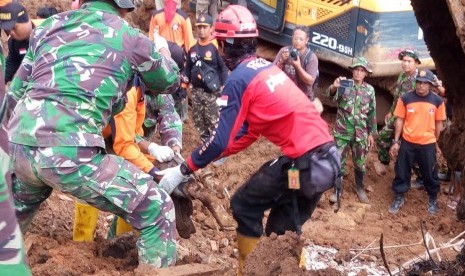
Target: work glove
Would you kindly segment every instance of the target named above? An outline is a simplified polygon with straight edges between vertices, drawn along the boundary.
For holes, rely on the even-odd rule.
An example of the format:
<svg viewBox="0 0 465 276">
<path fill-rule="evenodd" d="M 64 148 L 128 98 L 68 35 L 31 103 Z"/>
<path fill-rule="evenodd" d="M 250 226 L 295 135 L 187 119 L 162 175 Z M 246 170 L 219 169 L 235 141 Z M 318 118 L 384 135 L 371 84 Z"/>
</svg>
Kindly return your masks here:
<svg viewBox="0 0 465 276">
<path fill-rule="evenodd" d="M 166 162 L 170 161 L 174 158 L 175 154 L 173 150 L 170 147 L 166 146 L 161 146 L 154 143 L 150 143 L 148 150 L 149 154 L 156 158 L 159 162 Z"/>
<path fill-rule="evenodd" d="M 155 47 L 157 52 L 159 52 L 161 48 L 165 48 L 169 53 L 169 47 L 166 39 L 158 34 L 158 32 L 154 32 L 154 41 Z"/>
<path fill-rule="evenodd" d="M 180 183 L 188 181 L 188 176 L 185 176 L 181 173 L 180 166 L 179 164 L 178 166 L 169 168 L 158 172 L 156 172 L 156 174 L 162 176 L 162 178 L 157 186 L 163 189 L 169 194 L 170 194 L 178 187 Z"/>
</svg>

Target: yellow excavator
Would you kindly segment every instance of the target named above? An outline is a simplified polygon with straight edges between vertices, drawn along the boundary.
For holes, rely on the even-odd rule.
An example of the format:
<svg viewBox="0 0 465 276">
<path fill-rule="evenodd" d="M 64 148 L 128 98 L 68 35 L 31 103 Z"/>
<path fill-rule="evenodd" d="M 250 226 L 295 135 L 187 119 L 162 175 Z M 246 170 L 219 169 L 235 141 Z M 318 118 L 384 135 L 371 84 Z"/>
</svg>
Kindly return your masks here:
<svg viewBox="0 0 465 276">
<path fill-rule="evenodd" d="M 290 45 L 293 31 L 296 25 L 303 25 L 308 26 L 310 30 L 309 38 L 310 47 L 316 54 L 320 62 L 319 68 L 320 72 L 319 88 L 320 92 L 334 79 L 334 75 L 347 74 L 346 68 L 351 64 L 354 58 L 364 56 L 372 63 L 373 73 L 369 82 L 374 85 L 384 90 L 392 90 L 395 84 L 396 78 L 401 70 L 401 65 L 398 59 L 398 53 L 407 48 L 416 49 L 422 62 L 421 66 L 431 69 L 435 67 L 423 39 L 423 33 L 417 22 L 409 0 L 246 0 L 247 6 L 254 16 L 258 24 L 260 38 L 267 41 L 281 46 Z M 392 101 L 390 94 L 378 92 L 377 97 L 378 115 L 380 123 L 387 112 Z"/>
</svg>

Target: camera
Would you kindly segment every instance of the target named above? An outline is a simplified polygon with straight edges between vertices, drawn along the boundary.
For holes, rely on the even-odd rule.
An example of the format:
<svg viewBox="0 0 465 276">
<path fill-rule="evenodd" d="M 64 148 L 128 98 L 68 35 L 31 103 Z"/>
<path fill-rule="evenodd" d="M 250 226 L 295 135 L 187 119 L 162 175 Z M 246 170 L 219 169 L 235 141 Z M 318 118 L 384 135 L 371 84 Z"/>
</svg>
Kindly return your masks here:
<svg viewBox="0 0 465 276">
<path fill-rule="evenodd" d="M 350 88 L 352 88 L 354 84 L 354 81 L 351 79 L 342 79 L 344 80 L 340 80 L 340 87 L 337 89 L 337 93 L 341 95 L 345 94 L 346 92 L 350 91 Z"/>
<path fill-rule="evenodd" d="M 297 60 L 298 56 L 300 55 L 299 51 L 295 48 L 291 46 L 290 48 L 289 46 L 289 55 L 293 60 Z"/>
</svg>

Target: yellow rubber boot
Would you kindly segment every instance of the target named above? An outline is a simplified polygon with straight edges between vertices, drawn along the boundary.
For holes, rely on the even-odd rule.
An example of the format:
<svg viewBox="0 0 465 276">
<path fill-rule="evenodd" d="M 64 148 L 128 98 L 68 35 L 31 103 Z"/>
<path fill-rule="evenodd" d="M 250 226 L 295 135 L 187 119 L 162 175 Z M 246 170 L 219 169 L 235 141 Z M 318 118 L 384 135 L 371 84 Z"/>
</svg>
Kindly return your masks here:
<svg viewBox="0 0 465 276">
<path fill-rule="evenodd" d="M 239 254 L 238 259 L 238 271 L 237 275 L 241 276 L 242 275 L 242 271 L 245 264 L 245 260 L 247 256 L 251 253 L 256 246 L 259 240 L 259 238 L 255 237 L 245 236 L 238 233 L 237 234 L 237 241 Z"/>
<path fill-rule="evenodd" d="M 132 226 L 125 221 L 125 220 L 120 217 L 117 218 L 116 229 L 116 236 L 118 236 L 125 233 L 129 232 L 133 230 Z"/>
<path fill-rule="evenodd" d="M 89 242 L 93 241 L 94 235 L 96 229 L 98 217 L 98 209 L 95 208 L 85 203 L 81 203 L 76 201 L 75 204 L 75 214 L 73 226 L 73 240 L 83 242 Z"/>
</svg>

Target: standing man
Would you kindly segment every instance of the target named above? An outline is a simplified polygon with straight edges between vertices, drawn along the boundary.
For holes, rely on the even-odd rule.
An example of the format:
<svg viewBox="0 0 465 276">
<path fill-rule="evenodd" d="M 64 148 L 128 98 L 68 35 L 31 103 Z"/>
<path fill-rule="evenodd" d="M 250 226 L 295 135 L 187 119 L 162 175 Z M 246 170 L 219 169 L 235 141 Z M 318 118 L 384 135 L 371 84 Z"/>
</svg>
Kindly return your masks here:
<svg viewBox="0 0 465 276">
<path fill-rule="evenodd" d="M 29 38 L 34 28 L 42 23 L 44 19 L 30 19 L 26 10 L 22 5 L 16 2 L 0 7 L 0 13 L 5 15 L 4 17 L 0 17 L 0 26 L 10 36 L 8 43 L 9 54 L 6 60 L 6 64 L 5 83 L 10 82 L 17 71 L 26 53 L 29 46 Z"/>
<path fill-rule="evenodd" d="M 137 72 L 150 93 L 171 92 L 177 89 L 179 82 L 176 65 L 169 57 L 166 40 L 158 39 L 155 44 L 121 18 L 135 8 L 133 1 L 123 0 L 84 0 L 79 9 L 61 13 L 47 19 L 33 31 L 28 51 L 18 72 L 12 82 L 8 96 L 8 106 L 14 110 L 8 124 L 9 139 L 15 175 L 13 186 L 16 211 L 21 228 L 25 231 L 35 214 L 54 189 L 76 197 L 99 209 L 120 216 L 141 233 L 137 245 L 140 266 L 164 267 L 176 264 L 176 253 L 174 211 L 173 204 L 166 187 L 157 185 L 152 176 L 143 172 L 133 164 L 116 155 L 106 154 L 102 130 L 110 121 L 111 117 L 123 109 L 128 88 Z"/>
<path fill-rule="evenodd" d="M 176 2 L 181 0 L 164 0 L 165 8 L 156 12 L 151 18 L 149 29 L 149 38 L 154 39 L 156 35 L 160 35 L 167 40 L 175 43 L 184 49 L 185 53 L 189 52 L 190 47 L 195 44 L 195 40 L 193 36 L 192 25 L 188 16 L 182 9 L 176 9 Z"/>
<path fill-rule="evenodd" d="M 202 14 L 207 14 L 211 16 L 213 20 L 213 22 L 215 22 L 218 15 L 218 0 L 196 0 L 196 18 L 200 16 Z"/>
<path fill-rule="evenodd" d="M 398 58 L 401 61 L 402 71 L 398 77 L 395 90 L 393 95 L 394 99 L 390 109 L 389 113 L 385 115 L 385 125 L 379 133 L 378 137 L 376 140 L 378 152 L 378 160 L 373 164 L 378 175 L 384 175 L 386 172 L 386 168 L 389 164 L 391 159 L 389 154 L 389 150 L 392 144 L 392 141 L 394 137 L 394 132 L 395 118 L 393 114 L 397 104 L 398 99 L 406 93 L 415 89 L 415 82 L 418 72 L 417 68 L 421 63 L 416 52 L 410 49 L 406 49 L 399 53 Z"/>
<path fill-rule="evenodd" d="M 315 98 L 313 86 L 318 76 L 318 61 L 317 57 L 310 48 L 307 47 L 309 38 L 309 29 L 305 26 L 300 25 L 295 27 L 292 38 L 292 45 L 281 48 L 276 57 L 273 63 L 283 70 L 306 95 L 312 102 Z"/>
<path fill-rule="evenodd" d="M 423 179 L 425 188 L 429 197 L 427 209 L 430 214 L 436 214 L 438 210 L 437 196 L 440 189 L 436 161 L 436 154 L 440 152 L 437 142 L 443 127 L 443 123 L 446 119 L 446 114 L 444 102 L 442 98 L 430 90 L 434 83 L 434 74 L 428 70 L 420 70 L 416 78 L 416 89 L 403 95 L 398 101 L 394 113 L 396 118 L 395 125 L 395 135 L 390 150 L 390 154 L 393 159 L 397 156 L 395 167 L 395 177 L 392 184 L 392 187 L 395 193 L 395 198 L 388 211 L 393 214 L 397 213 L 404 203 L 404 194 L 410 187 L 411 168 L 416 160 Z"/>
<path fill-rule="evenodd" d="M 198 41 L 189 51 L 185 69 L 184 75 L 188 76 L 189 80 L 192 85 L 192 103 L 194 124 L 200 136 L 202 142 L 206 142 L 208 138 L 212 135 L 215 129 L 219 114 L 219 107 L 217 103 L 217 99 L 221 92 L 221 88 L 224 84 L 228 76 L 228 69 L 224 63 L 217 48 L 211 41 L 211 34 L 212 18 L 207 14 L 202 14 L 197 19 L 196 26 L 198 34 Z M 220 77 L 216 79 L 220 81 L 217 91 L 210 91 L 199 71 L 207 65 Z"/>
<path fill-rule="evenodd" d="M 342 153 L 342 171 L 344 176 L 346 159 L 350 151 L 352 151 L 352 159 L 354 164 L 355 184 L 355 190 L 359 200 L 362 203 L 370 203 L 365 191 L 364 179 L 366 171 L 366 157 L 369 150 L 374 144 L 374 137 L 377 133 L 375 91 L 373 87 L 364 81 L 365 77 L 372 71 L 368 62 L 365 58 L 361 57 L 355 60 L 353 64 L 348 68 L 352 70 L 352 79 L 348 80 L 351 85 L 345 87 L 341 87 L 341 81 L 348 81 L 343 77 L 337 78 L 329 88 L 328 93 L 333 100 L 337 101 L 338 109 L 334 134 L 337 146 Z M 334 193 L 330 199 L 331 202 L 337 202 L 336 196 Z"/>
<path fill-rule="evenodd" d="M 302 225 L 310 218 L 323 192 L 333 187 L 340 177 L 340 157 L 327 125 L 311 102 L 289 78 L 276 66 L 263 59 L 256 57 L 256 51 L 258 32 L 255 20 L 249 11 L 243 6 L 230 5 L 219 15 L 214 28 L 214 33 L 224 54 L 225 64 L 231 71 L 222 93 L 220 115 L 218 126 L 208 141 L 199 146 L 182 165 L 159 172 L 164 176 L 160 183 L 164 186 L 171 186 L 174 190 L 183 179 L 197 169 L 204 167 L 217 158 L 230 155 L 241 151 L 263 136 L 281 148 L 283 155 L 267 162 L 235 193 L 231 200 L 234 219 L 238 222 L 237 235 L 239 254 L 239 274 L 247 256 L 253 249 L 264 232 L 267 236 L 274 232 L 281 235 L 288 231 L 295 231 L 300 234 Z M 264 230 L 263 226 L 264 211 L 271 210 Z"/>
<path fill-rule="evenodd" d="M 158 11 L 159 11 L 165 8 L 165 4 L 163 0 L 155 0 L 155 10 Z M 182 5 L 182 1 L 180 0 L 176 2 L 176 7 L 177 9 L 181 9 L 182 8 L 181 3 Z"/>
</svg>

